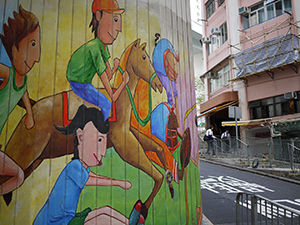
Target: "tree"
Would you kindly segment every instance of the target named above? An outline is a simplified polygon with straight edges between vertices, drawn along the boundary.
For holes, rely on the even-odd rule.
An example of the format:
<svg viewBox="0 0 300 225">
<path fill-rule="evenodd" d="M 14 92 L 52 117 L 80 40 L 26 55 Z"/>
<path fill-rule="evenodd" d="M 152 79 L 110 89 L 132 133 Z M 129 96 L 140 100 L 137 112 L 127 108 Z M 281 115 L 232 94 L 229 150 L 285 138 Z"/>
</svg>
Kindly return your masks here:
<svg viewBox="0 0 300 225">
<path fill-rule="evenodd" d="M 205 100 L 205 88 L 204 84 L 198 75 L 197 77 L 196 75 L 195 79 L 195 83 L 196 97 L 197 111 L 201 110 L 200 109 L 200 104 L 204 102 Z"/>
</svg>

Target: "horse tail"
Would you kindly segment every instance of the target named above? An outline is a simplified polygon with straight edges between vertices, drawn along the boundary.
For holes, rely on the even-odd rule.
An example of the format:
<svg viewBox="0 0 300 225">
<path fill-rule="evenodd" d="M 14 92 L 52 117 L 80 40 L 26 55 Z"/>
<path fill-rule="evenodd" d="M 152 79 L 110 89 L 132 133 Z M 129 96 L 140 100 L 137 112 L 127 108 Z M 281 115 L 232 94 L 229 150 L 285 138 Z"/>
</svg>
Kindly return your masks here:
<svg viewBox="0 0 300 225">
<path fill-rule="evenodd" d="M 183 130 L 185 129 L 185 123 L 188 116 L 194 109 L 195 109 L 196 105 L 195 103 L 191 108 L 187 110 L 184 117 Z"/>
</svg>

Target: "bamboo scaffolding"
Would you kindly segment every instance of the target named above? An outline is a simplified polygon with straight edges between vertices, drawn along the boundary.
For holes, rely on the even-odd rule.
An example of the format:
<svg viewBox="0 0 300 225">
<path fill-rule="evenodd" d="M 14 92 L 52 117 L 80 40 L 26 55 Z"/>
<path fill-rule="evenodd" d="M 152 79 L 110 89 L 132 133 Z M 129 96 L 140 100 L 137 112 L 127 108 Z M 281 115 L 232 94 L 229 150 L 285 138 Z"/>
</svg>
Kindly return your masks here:
<svg viewBox="0 0 300 225">
<path fill-rule="evenodd" d="M 242 67 L 245 71 L 245 67 L 249 65 L 254 65 L 254 73 L 244 75 L 230 80 L 230 81 L 234 82 L 247 79 L 254 76 L 258 76 L 264 73 L 273 74 L 273 71 L 280 69 L 282 69 L 287 66 L 294 66 L 299 64 L 300 60 L 295 60 L 293 62 L 283 63 L 282 52 L 282 45 L 284 41 L 291 39 L 292 43 L 292 50 L 288 51 L 284 51 L 284 55 L 293 52 L 294 58 L 296 58 L 295 48 L 294 37 L 299 37 L 300 35 L 295 32 L 294 35 L 292 27 L 300 29 L 300 26 L 298 26 L 299 21 L 295 22 L 291 22 L 291 16 L 285 20 L 281 22 L 276 24 L 272 29 L 268 31 L 263 26 L 263 31 L 261 35 L 253 35 L 250 30 L 250 38 L 243 31 L 244 38 L 248 39 L 244 42 L 240 34 L 240 42 L 234 45 L 230 44 L 229 46 L 231 50 L 231 59 L 234 59 L 237 55 L 242 57 Z M 255 48 L 255 44 L 263 39 L 264 43 L 268 42 L 267 36 L 275 31 L 277 34 L 278 41 L 273 43 L 266 44 L 259 48 Z M 255 64 L 267 60 L 268 64 L 268 69 L 263 70 L 257 72 Z M 255 59 L 255 52 L 263 49 L 267 50 L 266 51 L 266 58 L 262 59 Z M 273 45 L 278 45 L 279 47 L 276 52 L 273 56 L 269 57 L 267 49 Z M 251 45 L 250 50 L 245 53 L 240 49 L 236 46 L 241 46 L 245 43 L 249 42 L 250 40 Z M 249 54 L 252 53 L 253 60 L 249 63 L 245 63 L 243 55 L 245 54 Z M 281 64 L 277 66 L 271 67 L 276 57 L 281 56 Z M 283 38 L 280 38 L 280 32 L 278 31 L 288 28 Z M 232 47 L 240 51 L 240 54 L 238 53 L 232 56 Z M 238 70 L 240 67 L 232 67 L 231 70 Z M 259 38 L 258 40 L 254 41 L 252 40 Z M 288 25 L 284 25 L 287 21 Z M 292 35 L 288 36 L 288 34 L 289 33 Z M 298 40 L 299 45 L 300 40 Z"/>
</svg>

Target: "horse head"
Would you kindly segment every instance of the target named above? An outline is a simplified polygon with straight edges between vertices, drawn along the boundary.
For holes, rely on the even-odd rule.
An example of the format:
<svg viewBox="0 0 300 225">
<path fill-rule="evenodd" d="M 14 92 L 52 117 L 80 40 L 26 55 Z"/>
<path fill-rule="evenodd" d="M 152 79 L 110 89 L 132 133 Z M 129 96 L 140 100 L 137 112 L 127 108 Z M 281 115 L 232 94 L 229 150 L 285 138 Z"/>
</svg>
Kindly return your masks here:
<svg viewBox="0 0 300 225">
<path fill-rule="evenodd" d="M 162 84 L 160 80 L 156 75 L 155 70 L 152 64 L 149 56 L 147 52 L 146 51 L 146 47 L 147 43 L 144 43 L 140 45 L 140 39 L 137 39 L 137 40 L 133 42 L 132 48 L 127 63 L 127 69 L 132 68 L 134 74 L 148 83 L 150 83 L 153 90 L 155 91 L 159 90 L 160 93 L 162 93 L 163 88 Z"/>
</svg>

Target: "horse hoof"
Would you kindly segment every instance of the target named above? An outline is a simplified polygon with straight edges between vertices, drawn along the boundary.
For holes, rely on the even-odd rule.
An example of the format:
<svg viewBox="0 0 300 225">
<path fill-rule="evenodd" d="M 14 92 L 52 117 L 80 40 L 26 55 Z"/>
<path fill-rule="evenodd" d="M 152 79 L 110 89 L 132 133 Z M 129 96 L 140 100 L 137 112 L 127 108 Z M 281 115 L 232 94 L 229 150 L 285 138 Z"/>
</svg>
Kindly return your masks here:
<svg viewBox="0 0 300 225">
<path fill-rule="evenodd" d="M 183 135 L 181 144 L 180 149 L 180 160 L 182 168 L 185 168 L 189 164 L 191 152 L 191 143 L 190 130 L 191 129 L 187 128 L 184 133 Z"/>
<path fill-rule="evenodd" d="M 173 176 L 173 175 L 170 170 L 166 170 L 165 175 L 165 180 L 168 185 L 170 185 L 174 179 Z"/>
<path fill-rule="evenodd" d="M 131 213 L 130 212 L 129 221 L 129 225 L 137 225 L 137 224 L 139 220 L 142 207 L 142 203 L 141 200 L 138 200 L 134 206 Z"/>
</svg>

